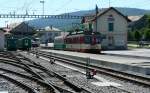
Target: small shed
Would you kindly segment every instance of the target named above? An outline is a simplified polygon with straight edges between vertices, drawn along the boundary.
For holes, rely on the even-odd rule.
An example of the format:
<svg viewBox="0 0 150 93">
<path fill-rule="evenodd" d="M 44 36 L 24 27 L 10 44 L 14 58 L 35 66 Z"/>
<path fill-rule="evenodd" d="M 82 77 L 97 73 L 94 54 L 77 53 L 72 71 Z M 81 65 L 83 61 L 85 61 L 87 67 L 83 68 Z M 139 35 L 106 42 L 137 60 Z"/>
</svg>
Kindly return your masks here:
<svg viewBox="0 0 150 93">
<path fill-rule="evenodd" d="M 0 51 L 4 51 L 5 39 L 5 33 L 4 35 L 5 31 L 2 29 L 0 29 Z"/>
</svg>

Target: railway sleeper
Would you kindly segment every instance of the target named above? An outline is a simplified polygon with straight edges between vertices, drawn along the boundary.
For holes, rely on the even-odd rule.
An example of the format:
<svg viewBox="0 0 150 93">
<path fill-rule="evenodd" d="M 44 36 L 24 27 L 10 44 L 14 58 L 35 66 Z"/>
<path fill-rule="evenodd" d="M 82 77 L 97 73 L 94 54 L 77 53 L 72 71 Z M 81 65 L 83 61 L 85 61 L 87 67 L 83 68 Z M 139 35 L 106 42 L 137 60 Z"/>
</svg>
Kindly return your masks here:
<svg viewBox="0 0 150 93">
<path fill-rule="evenodd" d="M 64 81 L 64 82 L 67 86 L 71 86 L 69 87 L 71 88 L 77 92 L 81 92 L 82 90 L 82 88 L 77 86 L 73 84 L 65 78 L 57 73 L 55 72 L 50 71 L 46 68 L 36 63 L 30 59 L 29 58 L 25 58 L 35 64 L 36 66 L 41 67 L 38 69 L 40 69 L 49 75 L 51 75 L 51 72 L 58 78 Z"/>
<path fill-rule="evenodd" d="M 34 77 L 22 74 L 12 71 L 6 69 L 0 68 L 0 70 L 10 73 L 12 73 L 22 77 L 25 78 L 32 80 L 47 88 L 49 90 L 51 91 L 49 92 L 55 93 L 57 93 L 53 91 L 56 91 L 54 87 L 52 85 L 48 84 L 42 80 L 37 79 L 39 78 L 34 78 Z"/>
<path fill-rule="evenodd" d="M 0 74 L 0 77 L 2 77 L 7 80 L 13 83 L 18 86 L 19 86 L 23 89 L 27 91 L 29 92 L 27 93 L 37 93 L 39 92 L 29 86 L 16 80 L 9 77 L 5 75 Z"/>
</svg>

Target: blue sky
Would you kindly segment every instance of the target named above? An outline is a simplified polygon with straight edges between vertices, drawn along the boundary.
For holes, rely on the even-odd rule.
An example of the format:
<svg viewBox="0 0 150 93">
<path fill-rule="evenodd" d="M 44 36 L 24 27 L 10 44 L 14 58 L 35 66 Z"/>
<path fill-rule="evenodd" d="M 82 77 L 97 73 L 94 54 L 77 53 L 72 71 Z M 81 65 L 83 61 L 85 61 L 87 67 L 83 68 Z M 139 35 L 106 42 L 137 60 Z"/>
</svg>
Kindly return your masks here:
<svg viewBox="0 0 150 93">
<path fill-rule="evenodd" d="M 94 9 L 96 4 L 97 4 L 99 8 L 104 8 L 109 7 L 109 0 L 45 0 L 45 14 L 51 14 L 49 15 L 65 13 L 70 12 L 84 10 L 89 10 Z M 27 9 L 29 14 L 42 14 L 42 3 L 41 5 L 40 0 L 0 0 L 0 12 L 1 14 L 6 13 L 14 13 L 14 12 L 18 14 L 25 14 Z M 137 8 L 146 9 L 150 9 L 150 0 L 110 0 L 111 7 L 112 6 L 117 7 L 128 7 Z M 0 22 L 0 26 L 5 26 L 5 24 L 10 23 L 23 21 L 23 19 L 1 19 Z"/>
</svg>

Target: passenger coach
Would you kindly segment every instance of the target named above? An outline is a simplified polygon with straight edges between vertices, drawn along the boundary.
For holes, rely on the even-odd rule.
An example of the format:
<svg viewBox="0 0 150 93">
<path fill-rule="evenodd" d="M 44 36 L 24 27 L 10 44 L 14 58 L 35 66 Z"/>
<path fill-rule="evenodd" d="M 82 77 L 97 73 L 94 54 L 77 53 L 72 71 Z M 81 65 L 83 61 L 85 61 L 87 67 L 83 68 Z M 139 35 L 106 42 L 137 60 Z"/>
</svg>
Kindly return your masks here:
<svg viewBox="0 0 150 93">
<path fill-rule="evenodd" d="M 55 38 L 54 41 L 54 49 L 61 50 L 65 50 L 66 49 L 65 38 L 64 36 L 59 36 Z"/>
</svg>

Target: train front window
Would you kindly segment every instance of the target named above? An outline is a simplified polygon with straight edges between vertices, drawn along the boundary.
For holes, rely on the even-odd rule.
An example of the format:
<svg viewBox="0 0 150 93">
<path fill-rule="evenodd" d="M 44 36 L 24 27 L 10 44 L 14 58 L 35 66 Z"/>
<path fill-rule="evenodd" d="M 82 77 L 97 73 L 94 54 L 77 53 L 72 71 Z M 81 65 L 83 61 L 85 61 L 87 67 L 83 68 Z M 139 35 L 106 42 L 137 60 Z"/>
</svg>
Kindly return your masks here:
<svg viewBox="0 0 150 93">
<path fill-rule="evenodd" d="M 25 44 L 27 47 L 28 43 L 28 40 L 25 40 Z"/>
<path fill-rule="evenodd" d="M 91 42 L 91 36 L 85 36 L 84 38 L 85 44 L 90 44 Z"/>
<path fill-rule="evenodd" d="M 96 42 L 97 44 L 101 43 L 101 37 L 100 36 L 96 36 Z"/>
</svg>

